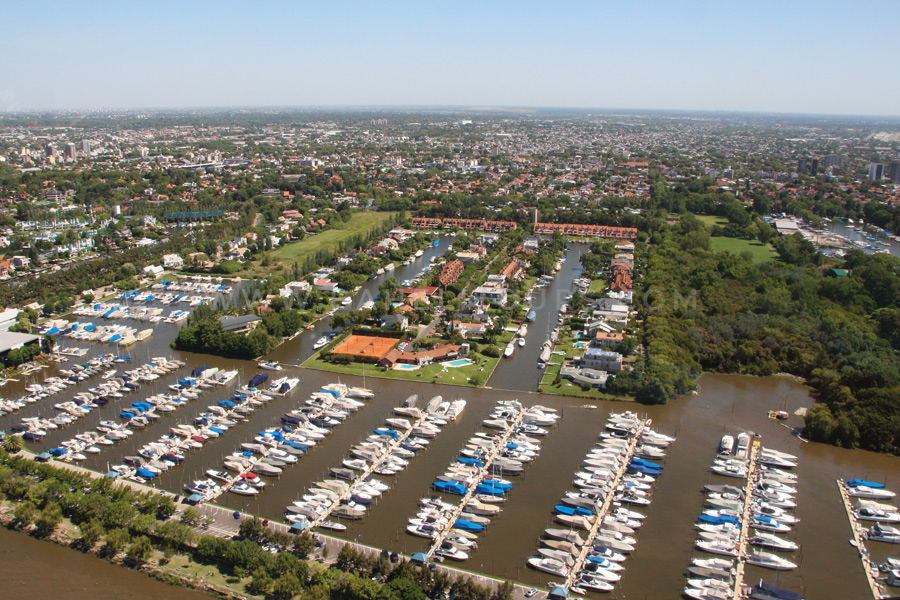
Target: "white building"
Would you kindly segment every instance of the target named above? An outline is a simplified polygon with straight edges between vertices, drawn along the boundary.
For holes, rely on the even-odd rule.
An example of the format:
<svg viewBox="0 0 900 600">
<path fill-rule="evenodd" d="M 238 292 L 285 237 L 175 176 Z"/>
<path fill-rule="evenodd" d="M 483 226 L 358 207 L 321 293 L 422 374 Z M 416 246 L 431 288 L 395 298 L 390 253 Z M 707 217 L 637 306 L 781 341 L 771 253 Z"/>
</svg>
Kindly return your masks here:
<svg viewBox="0 0 900 600">
<path fill-rule="evenodd" d="M 478 287 L 472 292 L 471 299 L 475 304 L 493 303 L 501 305 L 505 305 L 507 301 L 507 289 L 500 285 L 487 283 Z"/>
<path fill-rule="evenodd" d="M 8 331 L 11 326 L 15 324 L 18 315 L 20 311 L 14 308 L 8 308 L 0 312 L 0 331 Z"/>
<path fill-rule="evenodd" d="M 161 266 L 155 265 L 149 265 L 144 267 L 142 271 L 145 275 L 157 278 L 161 277 L 166 270 Z"/>
<path fill-rule="evenodd" d="M 622 355 L 617 352 L 609 351 L 596 348 L 588 348 L 580 362 L 580 366 L 585 369 L 592 369 L 600 371 L 617 372 L 622 369 Z"/>
<path fill-rule="evenodd" d="M 165 268 L 172 269 L 178 269 L 182 268 L 184 262 L 182 258 L 177 254 L 169 254 L 163 256 L 163 264 Z"/>
</svg>

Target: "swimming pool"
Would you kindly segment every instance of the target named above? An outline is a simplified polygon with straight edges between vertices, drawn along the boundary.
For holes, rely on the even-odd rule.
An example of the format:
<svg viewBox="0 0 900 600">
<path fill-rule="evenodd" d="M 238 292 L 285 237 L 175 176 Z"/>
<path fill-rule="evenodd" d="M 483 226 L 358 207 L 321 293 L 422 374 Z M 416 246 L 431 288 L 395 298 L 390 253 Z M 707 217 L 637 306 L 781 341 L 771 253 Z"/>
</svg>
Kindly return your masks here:
<svg viewBox="0 0 900 600">
<path fill-rule="evenodd" d="M 462 367 L 474 364 L 474 362 L 468 359 L 456 359 L 445 364 L 452 367 Z"/>
<path fill-rule="evenodd" d="M 419 368 L 418 366 L 414 365 L 403 364 L 399 364 L 394 366 L 394 370 L 415 370 Z"/>
<path fill-rule="evenodd" d="M 586 342 L 575 342 L 574 345 L 575 348 L 582 348 L 587 346 L 589 344 Z"/>
</svg>

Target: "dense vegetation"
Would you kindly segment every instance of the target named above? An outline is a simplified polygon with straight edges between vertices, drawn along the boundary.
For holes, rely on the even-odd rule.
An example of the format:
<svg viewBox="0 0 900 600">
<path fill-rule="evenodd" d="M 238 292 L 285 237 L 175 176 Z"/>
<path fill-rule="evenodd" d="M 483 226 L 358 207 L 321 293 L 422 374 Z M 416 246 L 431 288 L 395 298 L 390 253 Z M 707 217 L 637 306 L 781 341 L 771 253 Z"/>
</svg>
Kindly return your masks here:
<svg viewBox="0 0 900 600">
<path fill-rule="evenodd" d="M 186 325 L 179 332 L 172 344 L 175 349 L 242 359 L 254 359 L 267 353 L 279 343 L 283 337 L 288 337 L 299 331 L 308 318 L 301 311 L 288 308 L 283 300 L 269 304 L 271 309 L 264 313 L 261 322 L 248 333 L 242 333 L 226 331 L 219 319 L 226 313 L 207 307 L 199 307 L 193 312 Z"/>
<path fill-rule="evenodd" d="M 643 340 L 648 356 L 640 372 L 618 375 L 610 387 L 634 393 L 643 400 L 661 402 L 691 388 L 702 371 L 767 375 L 784 372 L 807 378 L 821 401 L 809 412 L 805 431 L 813 440 L 880 451 L 896 451 L 900 436 L 900 334 L 900 261 L 896 257 L 851 251 L 843 264 L 823 265 L 824 257 L 798 234 L 773 240 L 781 260 L 753 265 L 748 256 L 710 252 L 707 230 L 692 215 L 685 215 L 678 226 L 654 231 L 648 249 L 648 265 L 635 300 L 645 324 Z M 833 276 L 830 266 L 849 268 L 850 276 Z"/>
</svg>

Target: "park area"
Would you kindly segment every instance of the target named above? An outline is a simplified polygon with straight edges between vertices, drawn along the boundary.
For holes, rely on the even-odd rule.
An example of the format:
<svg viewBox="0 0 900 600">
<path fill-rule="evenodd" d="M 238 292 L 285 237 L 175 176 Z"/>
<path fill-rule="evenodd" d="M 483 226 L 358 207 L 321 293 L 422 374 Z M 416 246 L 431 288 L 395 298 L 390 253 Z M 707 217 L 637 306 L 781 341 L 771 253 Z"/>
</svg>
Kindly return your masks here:
<svg viewBox="0 0 900 600">
<path fill-rule="evenodd" d="M 282 263 L 303 263 L 307 257 L 315 257 L 319 251 L 334 251 L 342 243 L 356 236 L 364 237 L 371 230 L 384 224 L 398 213 L 392 212 L 382 212 L 366 211 L 354 213 L 348 222 L 343 223 L 341 227 L 332 229 L 313 235 L 309 235 L 301 240 L 289 243 L 276 249 L 271 252 L 270 259 L 273 264 Z M 271 267 L 267 267 L 262 271 L 271 272 Z"/>
</svg>

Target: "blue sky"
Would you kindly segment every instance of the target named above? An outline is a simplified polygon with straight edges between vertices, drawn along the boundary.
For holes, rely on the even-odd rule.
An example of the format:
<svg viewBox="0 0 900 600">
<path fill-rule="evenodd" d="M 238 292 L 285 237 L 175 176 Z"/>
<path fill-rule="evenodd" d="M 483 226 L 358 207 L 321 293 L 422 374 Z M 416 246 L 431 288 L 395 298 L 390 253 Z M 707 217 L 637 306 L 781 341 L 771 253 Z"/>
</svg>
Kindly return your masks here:
<svg viewBox="0 0 900 600">
<path fill-rule="evenodd" d="M 739 2 L 573 1 L 542 2 L 494 0 L 447 2 L 247 1 L 39 2 L 0 0 L 5 27 L 0 42 L 0 110 L 161 107 L 380 105 L 524 106 L 653 109 L 687 109 L 884 115 L 900 115 L 900 78 L 898 74 L 900 1 L 746 1 Z"/>
</svg>

